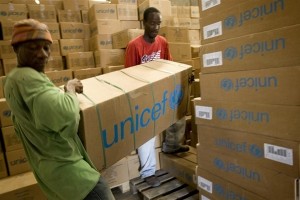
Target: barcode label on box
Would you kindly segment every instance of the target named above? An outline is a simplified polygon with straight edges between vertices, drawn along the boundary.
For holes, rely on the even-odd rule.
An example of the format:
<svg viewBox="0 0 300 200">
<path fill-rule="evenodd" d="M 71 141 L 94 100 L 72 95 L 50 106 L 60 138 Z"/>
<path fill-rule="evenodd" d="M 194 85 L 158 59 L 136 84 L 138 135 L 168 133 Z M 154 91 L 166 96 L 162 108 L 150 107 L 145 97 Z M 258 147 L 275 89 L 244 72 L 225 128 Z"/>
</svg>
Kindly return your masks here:
<svg viewBox="0 0 300 200">
<path fill-rule="evenodd" d="M 203 0 L 201 1 L 202 5 L 202 11 L 209 9 L 220 4 L 221 3 L 220 1 L 222 0 Z"/>
<path fill-rule="evenodd" d="M 274 145 L 264 143 L 264 154 L 265 158 L 279 162 L 290 165 L 293 165 L 293 150 L 287 148 Z"/>
<path fill-rule="evenodd" d="M 217 22 L 213 24 L 208 25 L 204 27 L 203 26 L 203 31 L 204 39 L 207 39 L 215 37 L 222 35 L 222 22 L 220 21 L 221 22 Z"/>
<path fill-rule="evenodd" d="M 207 54 L 203 54 L 203 67 L 211 67 L 223 65 L 222 53 L 220 50 L 219 52 L 215 52 Z"/>
<path fill-rule="evenodd" d="M 210 200 L 210 199 L 203 195 L 201 195 L 201 200 Z"/>
<path fill-rule="evenodd" d="M 210 193 L 212 193 L 213 188 L 212 187 L 212 182 L 200 176 L 198 176 L 198 186 L 202 189 Z"/>
<path fill-rule="evenodd" d="M 196 106 L 195 110 L 196 112 L 196 117 L 198 118 L 210 120 L 212 119 L 212 107 L 202 106 Z"/>
</svg>

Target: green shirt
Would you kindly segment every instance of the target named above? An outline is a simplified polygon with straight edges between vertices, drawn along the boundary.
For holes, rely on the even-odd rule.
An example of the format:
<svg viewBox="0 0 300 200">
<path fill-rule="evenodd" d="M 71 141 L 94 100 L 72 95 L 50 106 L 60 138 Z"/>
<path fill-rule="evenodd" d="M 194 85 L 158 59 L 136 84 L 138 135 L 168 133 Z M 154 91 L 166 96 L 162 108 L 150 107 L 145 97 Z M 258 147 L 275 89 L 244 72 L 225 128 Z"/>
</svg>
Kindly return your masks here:
<svg viewBox="0 0 300 200">
<path fill-rule="evenodd" d="M 63 200 L 79 200 L 85 198 L 88 193 L 94 188 L 99 179 L 100 175 L 90 160 L 77 134 L 80 115 L 79 101 L 75 95 L 61 90 L 54 85 L 45 75 L 31 68 L 26 67 L 13 69 L 6 78 L 4 90 L 7 102 L 12 112 L 12 118 L 16 133 L 20 138 L 23 144 L 29 163 L 38 182 L 48 199 Z"/>
</svg>

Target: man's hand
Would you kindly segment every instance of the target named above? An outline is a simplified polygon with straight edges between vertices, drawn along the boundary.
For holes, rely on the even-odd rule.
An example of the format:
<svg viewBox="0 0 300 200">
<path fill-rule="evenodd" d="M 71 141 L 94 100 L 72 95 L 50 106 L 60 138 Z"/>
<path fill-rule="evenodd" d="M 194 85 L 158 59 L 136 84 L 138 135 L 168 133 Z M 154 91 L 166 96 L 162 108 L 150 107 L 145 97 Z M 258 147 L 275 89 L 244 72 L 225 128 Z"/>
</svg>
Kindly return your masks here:
<svg viewBox="0 0 300 200">
<path fill-rule="evenodd" d="M 70 80 L 65 84 L 64 88 L 65 92 L 70 92 L 75 94 L 76 93 L 82 93 L 83 91 L 83 86 L 81 82 L 81 81 L 76 78 L 71 80 Z"/>
</svg>

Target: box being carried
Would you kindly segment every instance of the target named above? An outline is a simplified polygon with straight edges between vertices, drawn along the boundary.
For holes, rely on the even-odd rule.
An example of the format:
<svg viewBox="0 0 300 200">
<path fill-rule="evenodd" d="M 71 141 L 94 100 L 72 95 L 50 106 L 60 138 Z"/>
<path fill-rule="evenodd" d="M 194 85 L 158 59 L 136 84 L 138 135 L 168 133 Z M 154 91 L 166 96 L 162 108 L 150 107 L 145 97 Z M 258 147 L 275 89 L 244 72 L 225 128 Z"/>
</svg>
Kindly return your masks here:
<svg viewBox="0 0 300 200">
<path fill-rule="evenodd" d="M 84 93 L 77 95 L 80 101 L 81 113 L 81 118 L 79 130 L 79 135 L 91 159 L 99 170 L 112 165 L 128 155 L 134 150 L 153 137 L 160 133 L 178 120 L 186 114 L 189 92 L 188 94 L 189 81 L 192 71 L 192 66 L 165 60 L 157 60 L 151 62 L 90 78 L 82 81 L 84 88 Z"/>
</svg>

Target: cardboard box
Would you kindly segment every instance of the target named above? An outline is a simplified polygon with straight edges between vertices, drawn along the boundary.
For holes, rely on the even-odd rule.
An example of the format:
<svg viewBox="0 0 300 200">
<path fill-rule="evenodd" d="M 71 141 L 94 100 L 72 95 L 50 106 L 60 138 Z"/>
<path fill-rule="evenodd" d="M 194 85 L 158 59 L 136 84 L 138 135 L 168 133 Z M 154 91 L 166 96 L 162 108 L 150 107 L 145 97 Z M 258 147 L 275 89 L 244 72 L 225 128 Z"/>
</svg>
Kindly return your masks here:
<svg viewBox="0 0 300 200">
<path fill-rule="evenodd" d="M 89 46 L 91 51 L 96 51 L 102 49 L 112 49 L 112 38 L 111 34 L 99 34 L 92 36 L 89 40 Z"/>
<path fill-rule="evenodd" d="M 211 15 L 215 15 L 215 13 L 217 13 L 223 10 L 234 7 L 236 5 L 241 4 L 239 3 L 243 3 L 246 1 L 234 0 L 227 0 L 226 2 L 220 1 L 205 0 L 201 0 L 199 4 L 199 8 L 200 18 L 206 17 Z"/>
<path fill-rule="evenodd" d="M 68 53 L 66 56 L 66 65 L 67 69 L 73 69 L 73 70 L 77 69 L 94 68 L 95 66 L 94 56 L 92 51 L 88 51 L 90 52 L 80 52 Z"/>
<path fill-rule="evenodd" d="M 296 178 L 300 177 L 299 158 L 299 142 L 288 140 L 279 139 L 272 137 L 268 137 L 251 133 L 220 128 L 197 125 L 198 137 L 200 146 L 199 151 L 206 149 L 208 151 L 214 151 L 214 152 L 227 155 L 237 159 L 246 160 L 257 165 L 257 166 L 276 171 L 278 173 L 287 175 Z"/>
<path fill-rule="evenodd" d="M 25 173 L 5 178 L 0 180 L 0 189 L 1 187 L 0 195 L 0 199 L 19 200 L 29 199 L 32 200 L 47 200 L 47 199 L 43 193 L 38 185 L 34 176 L 32 172 L 27 172 Z"/>
<path fill-rule="evenodd" d="M 120 30 L 133 29 L 141 29 L 141 22 L 136 20 L 123 20 L 119 21 L 121 22 L 122 29 Z"/>
<path fill-rule="evenodd" d="M 0 76 L 0 99 L 5 97 L 4 94 L 4 89 L 3 91 L 4 85 L 4 84 L 6 76 Z"/>
<path fill-rule="evenodd" d="M 135 38 L 137 38 L 139 36 L 144 34 L 144 30 L 142 29 L 128 29 L 126 30 L 125 30 L 112 34 L 112 44 L 114 49 L 126 48 L 128 43 Z"/>
<path fill-rule="evenodd" d="M 77 11 L 73 10 L 58 10 L 57 12 L 58 22 L 70 22 L 81 23 L 82 21 L 81 17 L 81 13 Z"/>
<path fill-rule="evenodd" d="M 175 155 L 160 153 L 160 156 L 159 154 L 161 169 L 162 169 L 168 172 L 174 176 L 178 179 L 191 186 L 195 188 L 197 188 L 195 169 L 195 168 L 197 164 L 197 160 L 196 155 L 191 152 L 186 152 L 188 153 L 184 153 L 180 154 L 180 157 Z M 194 159 L 185 159 L 185 157 L 190 155 L 190 154 L 194 155 Z"/>
<path fill-rule="evenodd" d="M 113 4 L 126 4 L 133 5 L 137 5 L 137 0 L 111 0 L 109 1 Z"/>
<path fill-rule="evenodd" d="M 12 58 L 8 59 L 2 59 L 2 60 L 4 75 L 8 75 L 11 70 L 17 67 L 17 58 Z"/>
<path fill-rule="evenodd" d="M 91 23 L 90 22 L 88 16 L 88 10 L 81 10 L 80 13 L 81 11 L 81 15 L 82 23 L 87 24 Z"/>
<path fill-rule="evenodd" d="M 28 162 L 25 152 L 24 148 L 16 150 L 5 152 L 7 162 L 8 172 L 10 176 L 30 171 L 31 169 Z"/>
<path fill-rule="evenodd" d="M 63 70 L 61 71 L 51 71 L 45 72 L 45 73 L 50 80 L 54 83 L 54 85 L 58 86 L 62 86 L 66 84 L 69 80 L 73 79 L 72 70 Z"/>
<path fill-rule="evenodd" d="M 190 43 L 196 46 L 200 46 L 200 30 L 188 30 L 188 34 L 189 34 L 188 36 Z"/>
<path fill-rule="evenodd" d="M 146 0 L 144 1 L 138 5 L 139 20 L 142 21 L 143 19 L 143 14 L 145 10 L 149 7 L 154 7 L 158 9 L 161 12 L 162 18 L 167 17 L 168 17 L 172 16 L 171 9 L 171 2 L 168 0 Z"/>
<path fill-rule="evenodd" d="M 6 169 L 6 164 L 3 152 L 1 150 L 0 155 L 0 179 L 8 176 L 7 167 Z M 1 179 L 0 181 L 1 183 Z M 1 198 L 1 194 L 0 196 Z"/>
<path fill-rule="evenodd" d="M 3 59 L 16 58 L 16 55 L 14 51 L 12 46 L 11 45 L 11 40 L 1 41 L 0 39 L 0 58 Z"/>
<path fill-rule="evenodd" d="M 16 134 L 14 128 L 14 126 L 6 126 L 8 127 L 3 127 L 1 128 L 2 132 L 3 139 L 4 143 L 5 150 L 6 152 L 15 150 L 22 149 L 23 147 L 23 146 L 20 139 Z"/>
<path fill-rule="evenodd" d="M 78 94 L 81 110 L 81 119 L 79 129 L 79 135 L 90 157 L 98 169 L 102 169 L 110 166 L 126 156 L 154 136 L 160 133 L 176 121 L 186 114 L 188 95 L 188 80 L 191 73 L 191 66 L 186 65 L 164 60 L 157 60 L 145 64 L 105 74 L 92 78 L 81 80 L 85 89 L 85 95 Z M 95 92 L 95 90 L 102 92 Z"/>
<path fill-rule="evenodd" d="M 117 8 L 116 4 L 100 3 L 102 4 L 95 4 L 89 8 L 88 13 L 90 23 L 91 22 L 97 20 L 109 19 L 116 20 L 118 19 Z"/>
<path fill-rule="evenodd" d="M 60 25 L 61 35 L 62 39 L 84 39 L 85 37 L 85 27 L 83 23 L 65 22 L 61 22 Z"/>
<path fill-rule="evenodd" d="M 84 46 L 83 39 L 62 39 L 60 40 L 59 41 L 61 54 L 62 56 L 66 56 L 68 53 L 79 52 L 83 52 L 84 50 Z"/>
<path fill-rule="evenodd" d="M 187 60 L 191 60 L 192 57 L 191 52 L 190 43 L 181 43 L 169 42 L 169 47 L 171 55 L 174 61 L 180 61 Z"/>
<path fill-rule="evenodd" d="M 206 100 L 217 100 L 260 103 L 270 104 L 287 105 L 300 105 L 300 95 L 298 86 L 300 85 L 300 67 L 296 67 L 274 68 L 255 70 L 231 72 L 208 74 L 200 74 L 202 98 Z"/>
<path fill-rule="evenodd" d="M 191 18 L 191 7 L 189 6 L 176 6 L 177 8 L 177 15 L 182 18 Z"/>
<path fill-rule="evenodd" d="M 282 139 L 296 141 L 300 142 L 299 133 L 299 127 L 300 129 L 299 118 L 300 106 L 286 106 L 280 105 L 260 104 L 248 102 L 218 101 L 212 101 L 200 100 L 200 98 L 195 98 L 195 108 L 196 124 L 201 125 L 216 127 L 254 133 L 261 135 Z M 201 89 L 201 96 L 203 94 Z"/>
<path fill-rule="evenodd" d="M 188 28 L 182 27 L 161 27 L 159 30 L 159 35 L 160 35 L 166 38 L 168 42 L 174 42 L 185 43 L 189 43 L 189 33 Z"/>
<path fill-rule="evenodd" d="M 200 21 L 202 32 L 202 44 L 206 44 L 227 39 L 255 33 L 270 30 L 300 23 L 300 14 L 298 11 L 300 7 L 300 2 L 296 0 L 288 1 L 280 0 L 282 1 L 275 2 L 272 0 L 256 0 L 244 2 L 230 8 L 218 11 L 218 14 L 208 16 L 200 19 Z"/>
<path fill-rule="evenodd" d="M 200 18 L 199 6 L 190 6 L 190 10 L 191 14 L 190 12 L 191 18 L 198 18 L 196 19 Z"/>
<path fill-rule="evenodd" d="M 125 51 L 124 49 L 100 49 L 99 51 L 95 51 L 94 54 L 95 62 L 96 66 L 99 66 L 103 68 L 103 67 L 112 66 L 124 65 Z"/>
<path fill-rule="evenodd" d="M 93 36 L 99 34 L 112 34 L 118 32 L 122 30 L 122 26 L 120 20 L 115 20 L 109 19 L 111 20 L 105 19 L 107 20 L 103 19 L 105 20 L 95 20 L 90 23 L 90 30 L 91 36 Z"/>
<path fill-rule="evenodd" d="M 48 23 L 44 23 L 48 26 L 48 29 L 51 34 L 51 36 L 53 40 L 57 40 L 61 39 L 61 36 L 59 23 L 54 22 L 50 23 L 52 22 L 46 22 Z"/>
<path fill-rule="evenodd" d="M 109 73 L 114 71 L 118 71 L 125 68 L 124 65 L 119 65 L 115 66 L 108 66 L 102 67 L 102 70 L 103 74 Z"/>
<path fill-rule="evenodd" d="M 51 56 L 61 56 L 61 40 L 53 40 L 53 42 L 50 47 L 51 51 Z M 65 43 L 67 43 L 63 41 L 63 45 Z M 66 50 L 67 52 L 67 49 Z"/>
<path fill-rule="evenodd" d="M 27 4 L 28 11 L 29 15 L 29 18 L 35 19 L 42 22 L 57 22 L 57 16 L 56 7 L 53 5 L 48 5 L 40 4 L 42 5 L 32 4 Z"/>
<path fill-rule="evenodd" d="M 11 117 L 11 111 L 7 103 L 5 98 L 1 98 L 3 99 L 0 99 L 0 112 L 1 116 L 0 114 L 1 127 L 13 126 L 11 125 L 13 125 Z"/>
<path fill-rule="evenodd" d="M 138 10 L 137 5 L 127 4 L 118 4 L 117 7 L 117 11 L 118 19 L 121 20 L 138 20 Z"/>
<path fill-rule="evenodd" d="M 25 4 L 17 4 L 9 3 L 7 4 L 1 4 L 0 9 L 0 20 L 5 19 L 5 20 L 10 19 L 16 21 L 24 19 L 27 19 L 27 15 L 28 13 L 27 8 Z"/>
<path fill-rule="evenodd" d="M 73 77 L 78 79 L 81 80 L 97 76 L 102 74 L 102 69 L 98 67 L 96 68 L 90 68 L 77 70 L 73 70 Z"/>
<path fill-rule="evenodd" d="M 198 167 L 199 167 L 227 180 L 244 188 L 251 192 L 263 197 L 267 199 L 297 199 L 296 195 L 297 185 L 298 179 L 268 168 L 262 167 L 248 160 L 234 157 L 230 156 L 225 153 L 221 153 L 209 150 L 201 145 L 197 145 L 198 161 Z"/>
<path fill-rule="evenodd" d="M 127 157 L 126 157 L 122 159 L 108 168 L 101 171 L 101 175 L 106 181 L 111 188 L 118 186 L 128 181 L 129 181 L 129 177 L 128 170 L 129 172 L 127 161 Z"/>
<path fill-rule="evenodd" d="M 254 193 L 250 192 L 249 192 L 247 186 L 246 188 L 242 188 L 239 184 L 234 184 L 231 182 L 223 179 L 222 176 L 216 176 L 216 175 L 198 167 L 196 167 L 197 175 L 197 181 L 199 193 L 202 198 L 200 199 L 204 200 L 207 199 L 211 199 L 215 200 L 216 199 L 225 200 L 229 198 L 230 199 L 239 199 L 264 200 L 266 199 Z"/>
<path fill-rule="evenodd" d="M 88 10 L 89 8 L 89 1 L 85 0 L 63 0 L 63 6 L 65 10 L 72 10 L 76 11 L 83 10 Z"/>
<path fill-rule="evenodd" d="M 15 20 L 3 19 L 2 18 L 0 22 L 1 28 L 1 33 L 0 31 L 1 39 L 6 40 L 11 40 L 12 38 L 13 26 L 15 22 Z"/>
<path fill-rule="evenodd" d="M 269 31 L 252 34 L 241 37 L 221 41 L 201 46 L 201 57 L 202 73 L 212 73 L 230 71 L 234 71 L 280 67 L 296 66 L 300 64 L 300 59 L 297 55 L 300 50 L 300 40 L 298 36 L 300 35 L 300 25 L 295 25 Z"/>
<path fill-rule="evenodd" d="M 47 65 L 45 67 L 45 71 L 59 71 L 64 70 L 64 62 L 62 56 L 51 56 L 49 60 L 48 61 Z"/>
</svg>

